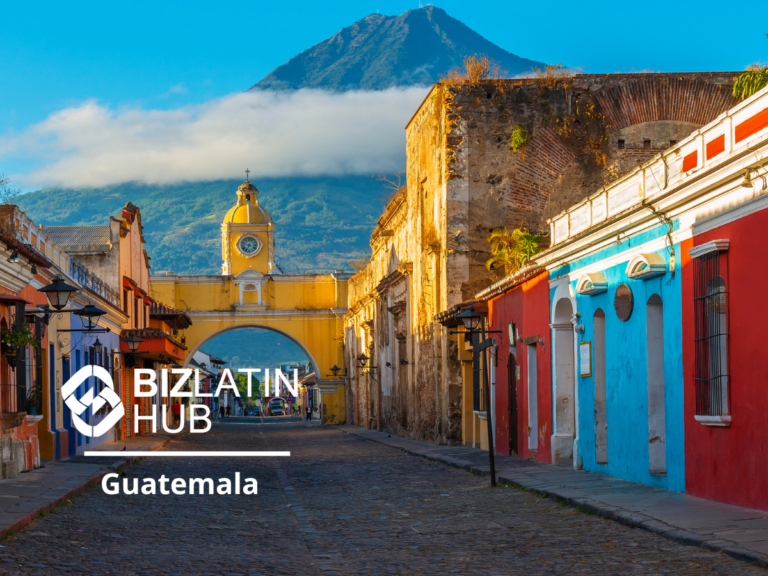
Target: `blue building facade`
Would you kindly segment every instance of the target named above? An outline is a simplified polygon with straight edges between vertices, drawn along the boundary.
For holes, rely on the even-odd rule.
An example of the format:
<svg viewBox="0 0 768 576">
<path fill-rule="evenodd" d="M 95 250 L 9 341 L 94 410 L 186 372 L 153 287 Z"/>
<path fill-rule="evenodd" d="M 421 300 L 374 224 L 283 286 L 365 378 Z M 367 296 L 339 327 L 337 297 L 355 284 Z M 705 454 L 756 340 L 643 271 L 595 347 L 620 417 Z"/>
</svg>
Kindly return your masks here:
<svg viewBox="0 0 768 576">
<path fill-rule="evenodd" d="M 679 243 L 669 249 L 669 225 L 663 224 L 634 236 L 619 238 L 619 242 L 552 270 L 550 276 L 554 352 L 553 359 L 554 436 L 560 438 L 561 460 L 568 456 L 568 438 L 573 438 L 572 456 L 575 467 L 675 491 L 685 490 L 681 302 L 681 274 L 675 272 L 674 255 L 680 255 Z M 572 377 L 573 393 L 569 395 L 567 387 Z M 573 404 L 572 413 L 566 413 L 569 403 Z M 553 452 L 558 447 L 553 437 Z"/>
<path fill-rule="evenodd" d="M 79 315 L 69 314 L 71 331 L 69 335 L 68 357 L 63 364 L 63 369 L 69 373 L 63 375 L 63 382 L 85 366 L 96 365 L 103 367 L 111 374 L 116 391 L 120 392 L 119 371 L 120 326 L 111 321 L 107 316 L 99 319 L 99 329 L 107 328 L 107 332 L 87 332 Z M 72 310 L 80 309 L 88 302 L 103 310 L 119 306 L 119 298 L 81 264 L 72 257 L 69 274 L 83 289 L 76 299 L 70 304 Z M 90 437 L 77 431 L 72 422 L 72 415 L 64 402 L 64 425 L 68 432 L 67 455 L 72 456 L 97 446 L 114 442 L 117 438 L 117 428 L 99 437 Z M 78 399 L 82 399 L 91 389 L 96 395 L 105 385 L 92 376 L 84 381 L 76 392 Z M 97 425 L 106 415 L 106 407 L 94 413 L 92 406 L 80 417 L 92 426 Z"/>
</svg>

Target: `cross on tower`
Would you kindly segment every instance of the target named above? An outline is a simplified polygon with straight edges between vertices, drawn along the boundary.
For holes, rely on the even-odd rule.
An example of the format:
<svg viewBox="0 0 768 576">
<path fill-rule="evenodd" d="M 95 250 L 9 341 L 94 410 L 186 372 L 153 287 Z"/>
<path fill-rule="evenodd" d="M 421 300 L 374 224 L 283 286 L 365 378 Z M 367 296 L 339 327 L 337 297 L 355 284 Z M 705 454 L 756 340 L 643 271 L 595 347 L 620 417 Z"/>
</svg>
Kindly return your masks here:
<svg viewBox="0 0 768 576">
<path fill-rule="evenodd" d="M 250 170 L 248 169 L 246 169 L 246 179 L 248 183 L 249 180 L 249 176 Z"/>
</svg>

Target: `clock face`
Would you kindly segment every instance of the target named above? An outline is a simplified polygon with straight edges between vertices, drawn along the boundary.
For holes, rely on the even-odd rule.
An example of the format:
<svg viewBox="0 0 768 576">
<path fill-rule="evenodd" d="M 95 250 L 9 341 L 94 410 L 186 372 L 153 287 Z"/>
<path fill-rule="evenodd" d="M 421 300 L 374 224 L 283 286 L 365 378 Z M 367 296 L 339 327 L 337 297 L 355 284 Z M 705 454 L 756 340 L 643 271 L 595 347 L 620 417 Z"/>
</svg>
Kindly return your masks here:
<svg viewBox="0 0 768 576">
<path fill-rule="evenodd" d="M 240 239 L 238 245 L 241 252 L 246 255 L 252 255 L 259 251 L 260 246 L 260 242 L 257 238 L 250 236 L 245 236 Z"/>
</svg>

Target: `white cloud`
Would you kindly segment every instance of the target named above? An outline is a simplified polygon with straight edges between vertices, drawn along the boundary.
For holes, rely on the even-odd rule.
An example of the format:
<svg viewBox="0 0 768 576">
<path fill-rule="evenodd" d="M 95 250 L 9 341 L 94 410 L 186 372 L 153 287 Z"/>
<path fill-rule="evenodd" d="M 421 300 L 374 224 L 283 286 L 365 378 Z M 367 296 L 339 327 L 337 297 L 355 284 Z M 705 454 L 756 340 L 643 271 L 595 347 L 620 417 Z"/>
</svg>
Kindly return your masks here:
<svg viewBox="0 0 768 576">
<path fill-rule="evenodd" d="M 164 94 L 160 97 L 167 97 L 173 95 L 186 95 L 189 91 L 185 83 L 180 83 L 173 86 Z"/>
<path fill-rule="evenodd" d="M 249 167 L 253 176 L 330 175 L 373 172 L 402 164 L 405 154 L 405 125 L 427 93 L 426 87 L 380 91 L 335 93 L 325 91 L 305 90 L 283 94 L 251 92 L 232 95 L 199 105 L 187 106 L 173 110 L 112 109 L 92 100 L 57 112 L 19 134 L 0 138 L 0 158 L 11 157 L 24 163 L 33 162 L 36 167 L 27 173 L 14 175 L 14 182 L 28 186 L 99 186 L 129 181 L 164 183 L 238 177 Z"/>
</svg>

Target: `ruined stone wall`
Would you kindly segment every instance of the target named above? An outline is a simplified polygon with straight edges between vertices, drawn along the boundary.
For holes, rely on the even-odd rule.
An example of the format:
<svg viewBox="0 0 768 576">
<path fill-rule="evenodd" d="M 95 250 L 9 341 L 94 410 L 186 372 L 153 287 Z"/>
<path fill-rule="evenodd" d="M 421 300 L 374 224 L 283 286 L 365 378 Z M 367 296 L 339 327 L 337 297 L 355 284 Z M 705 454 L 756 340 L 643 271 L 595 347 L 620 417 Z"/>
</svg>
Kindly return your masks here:
<svg viewBox="0 0 768 576">
<path fill-rule="evenodd" d="M 350 280 L 345 355 L 349 362 L 365 351 L 376 368 L 368 376 L 351 364 L 348 415 L 359 413 L 357 424 L 440 443 L 461 442 L 462 377 L 455 341 L 435 319 L 436 315 L 469 298 L 501 277 L 485 268 L 488 252 L 487 235 L 493 228 L 523 226 L 546 232 L 545 218 L 582 199 L 719 115 L 734 103 L 729 91 L 734 74 L 632 75 L 583 75 L 545 87 L 532 80 L 512 80 L 478 84 L 434 87 L 406 128 L 407 188 L 387 205 L 371 238 L 372 257 L 364 269 Z M 559 120 L 571 116 L 585 102 L 593 102 L 602 122 L 604 163 L 595 163 L 570 137 L 564 137 Z M 525 146 L 515 152 L 510 146 L 512 132 L 518 125 L 532 136 Z"/>
</svg>

